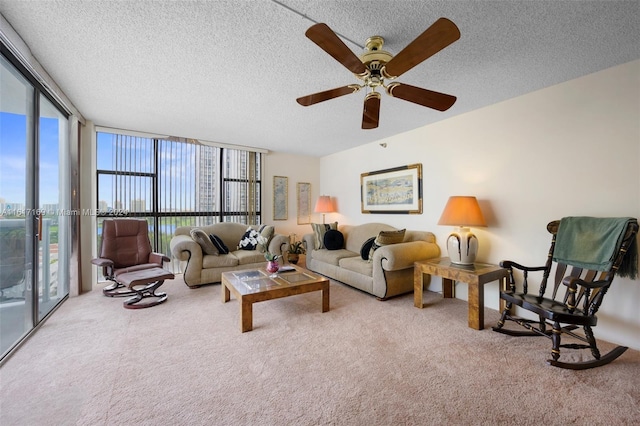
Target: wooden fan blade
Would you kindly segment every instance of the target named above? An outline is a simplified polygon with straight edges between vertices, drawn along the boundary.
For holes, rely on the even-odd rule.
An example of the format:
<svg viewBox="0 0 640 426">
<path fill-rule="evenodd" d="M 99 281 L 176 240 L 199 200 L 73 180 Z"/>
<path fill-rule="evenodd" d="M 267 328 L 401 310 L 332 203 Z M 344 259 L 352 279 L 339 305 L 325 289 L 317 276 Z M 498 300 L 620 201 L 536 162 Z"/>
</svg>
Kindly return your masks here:
<svg viewBox="0 0 640 426">
<path fill-rule="evenodd" d="M 361 88 L 357 85 L 350 85 L 341 87 L 301 97 L 296 99 L 299 104 L 303 106 L 308 106 L 332 99 L 349 94 L 357 92 Z"/>
<path fill-rule="evenodd" d="M 322 23 L 318 23 L 310 27 L 305 33 L 307 37 L 353 73 L 360 75 L 366 74 L 368 70 L 362 62 L 326 24 Z"/>
<path fill-rule="evenodd" d="M 451 21 L 445 18 L 440 18 L 419 36 L 396 55 L 387 63 L 384 69 L 385 73 L 388 78 L 394 78 L 401 75 L 454 42 L 460 38 L 460 32 L 457 26 Z"/>
<path fill-rule="evenodd" d="M 458 99 L 454 96 L 425 89 L 405 84 L 394 82 L 387 87 L 387 93 L 393 97 L 401 99 L 434 109 L 441 111 L 445 111 L 451 107 L 456 101 Z"/>
<path fill-rule="evenodd" d="M 362 125 L 362 129 L 373 129 L 378 127 L 379 119 L 380 105 L 380 101 L 381 95 L 377 92 L 371 92 L 365 97 L 364 104 L 363 116 Z"/>
</svg>

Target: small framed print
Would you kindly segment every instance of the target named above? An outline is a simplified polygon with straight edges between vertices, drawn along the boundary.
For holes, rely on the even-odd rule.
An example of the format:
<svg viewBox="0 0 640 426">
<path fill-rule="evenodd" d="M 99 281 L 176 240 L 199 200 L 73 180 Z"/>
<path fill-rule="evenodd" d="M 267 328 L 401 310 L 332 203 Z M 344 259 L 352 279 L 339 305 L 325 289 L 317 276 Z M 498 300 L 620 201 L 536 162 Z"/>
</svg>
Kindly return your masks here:
<svg viewBox="0 0 640 426">
<path fill-rule="evenodd" d="M 304 182 L 297 182 L 297 224 L 307 224 L 311 223 L 311 184 Z"/>
<path fill-rule="evenodd" d="M 278 176 L 274 176 L 273 181 L 273 220 L 288 220 L 288 177 Z"/>
</svg>

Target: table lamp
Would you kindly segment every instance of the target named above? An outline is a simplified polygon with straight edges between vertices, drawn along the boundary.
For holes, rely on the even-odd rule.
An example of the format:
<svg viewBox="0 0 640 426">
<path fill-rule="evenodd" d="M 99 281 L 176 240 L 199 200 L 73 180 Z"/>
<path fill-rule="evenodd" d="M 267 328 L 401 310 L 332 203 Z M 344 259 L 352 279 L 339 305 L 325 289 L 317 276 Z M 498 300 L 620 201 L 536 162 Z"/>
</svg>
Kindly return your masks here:
<svg viewBox="0 0 640 426">
<path fill-rule="evenodd" d="M 438 223 L 440 225 L 450 225 L 455 226 L 454 232 L 450 234 L 447 240 L 447 249 L 451 262 L 455 264 L 466 265 L 471 265 L 475 262 L 478 246 L 478 241 L 476 237 L 470 230 L 469 226 L 487 226 L 476 198 L 472 196 L 450 196 Z"/>
<path fill-rule="evenodd" d="M 330 196 L 325 195 L 321 195 L 318 199 L 315 206 L 314 212 L 323 214 L 323 224 L 325 224 L 325 214 L 335 212 L 335 207 L 332 201 Z"/>
</svg>

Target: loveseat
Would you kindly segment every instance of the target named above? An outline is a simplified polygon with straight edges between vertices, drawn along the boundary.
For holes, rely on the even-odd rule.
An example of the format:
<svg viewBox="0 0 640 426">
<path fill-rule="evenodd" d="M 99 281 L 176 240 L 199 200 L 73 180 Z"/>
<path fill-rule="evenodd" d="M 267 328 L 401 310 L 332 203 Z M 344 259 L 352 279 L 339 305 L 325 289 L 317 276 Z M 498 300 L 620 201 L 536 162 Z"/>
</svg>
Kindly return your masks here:
<svg viewBox="0 0 640 426">
<path fill-rule="evenodd" d="M 238 223 L 224 222 L 200 227 L 183 226 L 176 229 L 170 243 L 171 252 L 173 257 L 179 260 L 184 281 L 188 287 L 198 287 L 204 284 L 217 283 L 221 281 L 221 274 L 228 271 L 264 267 L 266 263 L 264 252 L 258 247 L 253 248 L 245 246 L 246 249 L 239 248 L 241 240 L 247 237 L 249 228 L 268 239 L 268 251 L 273 254 L 281 256 L 288 246 L 289 240 L 287 236 L 279 234 L 275 234 L 272 226 L 247 225 Z M 212 246 L 217 248 L 210 249 L 208 254 L 202 249 L 210 246 L 202 239 L 212 239 L 208 243 L 216 242 Z M 225 247 L 230 251 L 226 254 L 219 249 Z M 197 239 L 199 235 L 205 236 L 201 239 Z"/>
<path fill-rule="evenodd" d="M 338 236 L 338 246 L 318 248 L 320 237 L 314 226 L 314 232 L 303 235 L 303 243 L 307 251 L 305 268 L 371 294 L 382 300 L 413 291 L 414 261 L 440 257 L 440 250 L 435 241 L 435 235 L 430 232 L 405 230 L 400 242 L 382 245 L 372 251 L 371 247 L 381 234 L 395 234 L 403 231 L 382 223 L 366 223 L 368 224 L 333 226 L 341 235 L 331 231 L 326 232 Z"/>
</svg>

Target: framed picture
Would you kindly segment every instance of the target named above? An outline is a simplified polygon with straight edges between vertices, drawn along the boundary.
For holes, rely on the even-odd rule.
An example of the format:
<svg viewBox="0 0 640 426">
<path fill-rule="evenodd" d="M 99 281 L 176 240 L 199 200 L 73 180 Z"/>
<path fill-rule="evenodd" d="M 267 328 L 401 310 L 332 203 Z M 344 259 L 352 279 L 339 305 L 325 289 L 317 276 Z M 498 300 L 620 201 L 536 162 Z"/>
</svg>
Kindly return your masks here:
<svg viewBox="0 0 640 426">
<path fill-rule="evenodd" d="M 299 182 L 297 184 L 297 224 L 307 224 L 311 223 L 310 217 L 311 215 L 311 183 Z"/>
<path fill-rule="evenodd" d="M 273 220 L 288 220 L 288 177 L 278 176 L 274 176 L 273 181 Z"/>
<path fill-rule="evenodd" d="M 422 164 L 412 164 L 404 166 L 361 174 L 361 213 L 422 214 Z"/>
</svg>

